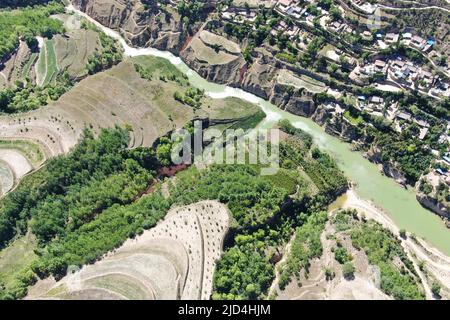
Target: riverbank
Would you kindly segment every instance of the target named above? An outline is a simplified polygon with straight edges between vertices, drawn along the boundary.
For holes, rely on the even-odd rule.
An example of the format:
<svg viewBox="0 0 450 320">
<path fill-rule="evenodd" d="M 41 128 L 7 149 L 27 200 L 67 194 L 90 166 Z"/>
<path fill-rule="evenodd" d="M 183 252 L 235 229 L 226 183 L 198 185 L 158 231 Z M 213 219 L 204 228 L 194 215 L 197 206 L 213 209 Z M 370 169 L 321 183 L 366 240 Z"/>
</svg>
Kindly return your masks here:
<svg viewBox="0 0 450 320">
<path fill-rule="evenodd" d="M 413 234 L 409 234 L 402 240 L 402 245 L 409 257 L 413 262 L 416 270 L 420 277 L 426 293 L 427 299 L 434 299 L 431 289 L 432 283 L 430 283 L 428 272 L 439 281 L 445 291 L 450 291 L 450 258 L 441 253 L 440 251 L 424 241 L 416 238 Z M 366 218 L 375 220 L 393 233 L 399 235 L 401 229 L 392 220 L 387 213 L 370 202 L 362 199 L 357 195 L 354 189 L 349 189 L 340 201 L 342 209 L 355 209 Z M 427 271 L 426 273 L 420 265 L 424 263 Z"/>
</svg>

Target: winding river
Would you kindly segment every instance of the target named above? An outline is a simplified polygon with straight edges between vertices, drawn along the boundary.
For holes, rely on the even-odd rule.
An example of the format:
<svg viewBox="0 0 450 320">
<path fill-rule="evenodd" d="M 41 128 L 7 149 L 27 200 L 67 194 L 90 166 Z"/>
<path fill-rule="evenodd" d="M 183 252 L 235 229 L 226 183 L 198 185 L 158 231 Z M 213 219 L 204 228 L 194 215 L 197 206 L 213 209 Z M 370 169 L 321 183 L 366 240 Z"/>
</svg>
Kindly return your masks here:
<svg viewBox="0 0 450 320">
<path fill-rule="evenodd" d="M 335 159 L 348 178 L 356 184 L 356 191 L 361 198 L 371 201 L 386 212 L 398 226 L 422 238 L 448 256 L 450 256 L 450 232 L 436 215 L 422 207 L 418 202 L 412 189 L 405 189 L 393 180 L 382 175 L 375 164 L 371 163 L 358 152 L 351 151 L 349 144 L 343 142 L 337 138 L 325 133 L 324 129 L 309 119 L 294 115 L 281 110 L 269 102 L 242 90 L 208 82 L 191 69 L 178 57 L 169 52 L 161 51 L 151 48 L 131 48 L 118 33 L 100 24 L 72 6 L 68 6 L 67 10 L 84 17 L 95 24 L 105 33 L 120 42 L 124 49 L 125 55 L 130 57 L 144 55 L 149 55 L 161 57 L 167 59 L 181 71 L 187 75 L 192 85 L 202 89 L 213 98 L 237 97 L 259 105 L 267 116 L 261 126 L 265 128 L 271 128 L 279 119 L 288 119 L 294 126 L 302 129 L 312 135 L 319 147 L 331 154 Z"/>
</svg>

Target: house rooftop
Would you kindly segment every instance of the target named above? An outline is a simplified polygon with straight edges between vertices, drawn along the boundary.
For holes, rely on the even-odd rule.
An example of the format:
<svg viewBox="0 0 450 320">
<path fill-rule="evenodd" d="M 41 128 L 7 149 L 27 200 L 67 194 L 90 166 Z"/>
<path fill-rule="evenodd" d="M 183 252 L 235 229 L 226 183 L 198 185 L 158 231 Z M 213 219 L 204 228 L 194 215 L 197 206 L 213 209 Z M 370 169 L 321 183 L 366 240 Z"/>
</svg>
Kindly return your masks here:
<svg viewBox="0 0 450 320">
<path fill-rule="evenodd" d="M 397 114 L 397 118 L 404 120 L 410 120 L 411 118 L 411 114 L 404 112 L 399 112 L 401 113 Z"/>
<path fill-rule="evenodd" d="M 289 6 L 292 2 L 292 0 L 279 0 L 278 3 L 284 6 Z"/>
<path fill-rule="evenodd" d="M 372 103 L 379 104 L 384 102 L 384 99 L 382 97 L 374 96 L 372 98 L 371 96 L 370 102 Z"/>
<path fill-rule="evenodd" d="M 385 65 L 386 67 L 386 62 L 382 60 L 376 60 L 375 62 L 375 66 L 383 68 Z"/>
<path fill-rule="evenodd" d="M 422 37 L 415 35 L 417 36 L 413 36 L 412 39 L 412 41 L 416 43 L 421 43 L 425 41 Z"/>
</svg>

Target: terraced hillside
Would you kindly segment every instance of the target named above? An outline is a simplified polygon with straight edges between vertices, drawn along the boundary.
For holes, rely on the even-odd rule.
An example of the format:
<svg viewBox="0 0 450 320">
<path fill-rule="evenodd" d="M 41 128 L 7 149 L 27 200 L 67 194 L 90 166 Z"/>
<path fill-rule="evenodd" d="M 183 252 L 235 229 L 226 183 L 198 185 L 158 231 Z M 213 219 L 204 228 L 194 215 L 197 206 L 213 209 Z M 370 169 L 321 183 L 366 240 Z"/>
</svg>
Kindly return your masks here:
<svg viewBox="0 0 450 320">
<path fill-rule="evenodd" d="M 0 63 L 0 90 L 17 87 L 19 82 L 29 87 L 35 85 L 42 87 L 50 84 L 54 85 L 57 78 L 65 73 L 72 79 L 79 80 L 88 75 L 88 70 L 87 66 L 91 58 L 99 54 L 105 54 L 104 49 L 103 42 L 100 36 L 101 32 L 94 27 L 91 27 L 80 15 L 59 13 L 49 17 L 49 20 L 64 27 L 60 32 L 50 36 L 36 36 L 35 42 L 20 40 L 16 49 Z"/>
<path fill-rule="evenodd" d="M 14 54 L 12 54 L 10 58 L 2 64 L 0 64 L 0 91 L 8 87 L 14 85 L 18 81 L 26 81 L 27 78 L 32 82 L 35 77 L 34 68 L 31 67 L 37 62 L 38 54 L 31 51 L 28 45 L 21 40 L 17 49 Z"/>
<path fill-rule="evenodd" d="M 93 54 L 101 49 L 101 46 L 98 33 L 93 30 L 87 30 L 82 29 L 78 30 L 72 30 L 63 35 L 55 35 L 54 40 L 55 50 L 59 69 L 67 71 L 71 77 L 79 79 L 87 75 L 88 72 L 86 66 L 88 60 Z"/>
<path fill-rule="evenodd" d="M 55 283 L 50 281 L 39 283 L 30 290 L 29 298 L 78 299 L 209 299 L 212 291 L 212 280 L 216 262 L 221 256 L 223 239 L 231 222 L 227 207 L 215 201 L 203 201 L 192 205 L 176 208 L 169 211 L 165 219 L 155 227 L 145 232 L 137 238 L 126 241 L 120 248 L 106 255 L 104 259 L 92 265 L 87 266 Z"/>
<path fill-rule="evenodd" d="M 190 120 L 197 118 L 216 120 L 223 122 L 232 122 L 239 118 L 245 118 L 257 113 L 260 109 L 254 105 L 235 99 L 212 100 L 206 97 L 201 98 L 200 108 L 194 108 L 173 98 L 176 92 L 185 92 L 191 87 L 177 69 L 161 58 L 145 57 L 138 57 L 127 60 L 107 71 L 96 74 L 83 80 L 57 101 L 39 109 L 24 114 L 0 116 L 0 140 L 27 140 L 39 146 L 46 158 L 66 153 L 79 141 L 84 128 L 91 128 L 95 135 L 99 133 L 101 128 L 111 128 L 118 125 L 131 131 L 130 147 L 151 146 L 156 139 L 176 128 L 182 127 Z M 148 73 L 145 79 L 136 70 L 135 64 L 139 65 Z M 4 168 L 3 180 L 10 181 L 8 171 L 15 171 Z M 12 185 L 8 182 L 7 192 Z"/>
</svg>

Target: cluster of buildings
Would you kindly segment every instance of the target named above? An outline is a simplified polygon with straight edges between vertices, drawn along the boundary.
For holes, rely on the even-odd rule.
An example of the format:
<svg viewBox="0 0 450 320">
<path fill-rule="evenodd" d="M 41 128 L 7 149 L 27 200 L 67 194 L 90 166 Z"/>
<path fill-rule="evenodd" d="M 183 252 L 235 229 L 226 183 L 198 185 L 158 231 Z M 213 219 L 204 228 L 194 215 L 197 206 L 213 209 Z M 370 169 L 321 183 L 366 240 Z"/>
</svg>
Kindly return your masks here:
<svg viewBox="0 0 450 320">
<path fill-rule="evenodd" d="M 406 89 L 415 89 L 417 88 L 430 94 L 436 97 L 450 97 L 450 84 L 446 81 L 418 64 L 404 57 L 398 56 L 392 59 L 383 59 L 381 58 L 361 66 L 357 66 L 350 77 L 354 80 L 363 81 L 376 74 L 383 75 L 385 79 L 394 83 Z"/>
<path fill-rule="evenodd" d="M 255 20 L 257 15 L 255 11 L 248 11 L 244 10 L 236 11 L 231 11 L 230 10 L 222 12 L 222 17 L 224 20 L 228 20 L 233 22 L 236 23 L 242 23 L 246 22 L 253 23 Z"/>
<path fill-rule="evenodd" d="M 362 66 L 357 66 L 350 76 L 361 80 L 364 85 L 372 75 L 384 76 L 384 80 L 392 82 L 398 89 L 418 90 L 438 98 L 450 97 L 450 85 L 447 81 L 436 76 L 428 70 L 404 57 L 398 57 L 388 61 L 382 58 Z M 367 30 L 361 35 L 377 39 L 374 45 L 384 48 L 398 43 L 402 43 L 424 53 L 433 54 L 435 41 L 432 37 L 425 38 L 408 32 L 401 33 L 391 32 L 386 33 L 380 32 L 372 33 Z M 315 17 L 308 13 L 308 8 L 304 1 L 294 0 L 272 0 L 271 4 L 275 6 L 276 10 L 284 16 L 289 16 L 296 21 L 312 22 Z M 295 24 L 288 25 L 285 21 L 280 21 L 271 31 L 272 36 L 276 36 L 281 33 L 288 35 L 291 41 L 302 40 L 297 43 L 298 48 L 307 47 L 302 44 L 312 39 L 308 32 L 304 31 Z M 330 19 L 329 13 L 318 5 L 316 7 L 321 17 L 320 22 L 322 26 L 333 32 L 342 34 L 355 32 L 354 27 L 343 21 Z M 235 23 L 254 22 L 257 15 L 256 11 L 240 8 L 230 8 L 222 13 L 222 17 Z M 353 0 L 352 5 L 372 11 L 374 6 L 363 0 Z M 316 4 L 314 0 L 306 0 L 306 3 Z M 373 109 L 376 113 L 378 108 L 375 104 Z"/>
<path fill-rule="evenodd" d="M 432 86 L 435 80 L 435 76 L 430 72 L 424 69 L 420 66 L 406 59 L 398 58 L 392 61 L 389 61 L 388 68 L 388 77 L 397 81 L 402 82 L 411 88 L 416 83 L 418 83 L 420 88 L 424 89 L 429 88 Z"/>
<path fill-rule="evenodd" d="M 307 9 L 301 7 L 297 5 L 297 3 L 292 0 L 279 0 L 277 5 L 279 10 L 287 15 L 291 16 L 296 19 L 298 19 L 305 14 Z"/>
<path fill-rule="evenodd" d="M 346 33 L 350 34 L 354 32 L 354 29 L 349 25 L 344 22 L 336 21 L 330 21 L 327 26 L 328 30 L 337 33 Z"/>
<path fill-rule="evenodd" d="M 303 19 L 301 20 L 312 25 L 314 20 L 315 16 L 308 12 L 308 7 L 304 5 L 305 1 L 302 1 L 302 5 L 300 5 L 300 1 L 292 0 L 279 0 L 277 3 L 276 8 L 278 12 L 284 15 L 292 18 L 298 20 Z M 318 13 L 322 16 L 326 16 L 329 14 L 326 10 L 319 6 L 316 7 Z M 305 0 L 313 5 L 314 1 L 312 0 Z"/>
<path fill-rule="evenodd" d="M 368 97 L 362 96 L 358 96 L 358 101 L 357 108 L 361 110 L 363 110 L 373 115 L 378 116 L 383 116 L 385 109 L 386 105 L 384 100 L 382 97 L 376 96 Z"/>
<path fill-rule="evenodd" d="M 395 130 L 400 133 L 412 124 L 416 124 L 418 126 L 419 130 L 417 137 L 422 141 L 428 133 L 431 125 L 426 121 L 416 118 L 411 114 L 399 108 L 398 102 L 387 103 L 383 97 L 375 96 L 367 97 L 363 95 L 356 97 L 357 102 L 354 106 L 357 110 L 366 112 L 372 115 L 385 118 L 392 123 Z M 328 111 L 333 114 L 344 114 L 346 109 L 336 102 L 331 102 L 323 106 Z"/>
<path fill-rule="evenodd" d="M 435 43 L 434 39 L 430 37 L 425 39 L 418 35 L 413 35 L 411 32 L 399 33 L 390 32 L 385 34 L 381 32 L 377 32 L 375 35 L 376 40 L 379 47 L 383 48 L 400 43 L 418 50 L 424 53 L 430 53 Z M 372 35 L 368 30 L 363 33 L 366 37 L 371 37 Z"/>
</svg>

